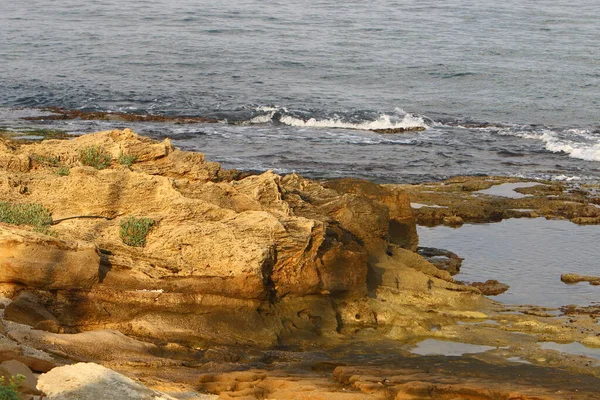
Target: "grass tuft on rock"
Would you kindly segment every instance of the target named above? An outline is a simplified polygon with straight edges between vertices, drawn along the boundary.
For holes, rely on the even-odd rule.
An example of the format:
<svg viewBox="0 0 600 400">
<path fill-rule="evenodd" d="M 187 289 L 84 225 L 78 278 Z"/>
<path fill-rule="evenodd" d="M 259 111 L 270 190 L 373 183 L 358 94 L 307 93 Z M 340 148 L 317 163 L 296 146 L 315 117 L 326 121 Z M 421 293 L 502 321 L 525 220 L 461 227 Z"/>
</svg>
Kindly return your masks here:
<svg viewBox="0 0 600 400">
<path fill-rule="evenodd" d="M 62 176 L 66 176 L 70 175 L 70 171 L 69 167 L 62 165 L 58 167 L 56 171 L 57 175 Z"/>
<path fill-rule="evenodd" d="M 148 218 L 128 217 L 120 223 L 120 236 L 124 244 L 135 247 L 144 247 L 146 244 L 146 240 L 147 236 L 156 222 L 155 220 Z"/>
<path fill-rule="evenodd" d="M 90 146 L 83 149 L 79 152 L 79 158 L 81 163 L 86 166 L 90 166 L 100 170 L 107 168 L 112 163 L 112 158 L 110 154 L 100 146 Z"/>
<path fill-rule="evenodd" d="M 119 164 L 124 165 L 128 167 L 130 167 L 137 161 L 137 157 L 133 155 L 129 155 L 122 153 L 118 156 L 118 160 Z"/>
<path fill-rule="evenodd" d="M 0 400 L 20 400 L 22 397 L 18 390 L 21 385 L 25 379 L 25 376 L 18 374 L 20 375 L 12 376 L 8 382 L 6 382 L 4 377 L 0 375 Z"/>
<path fill-rule="evenodd" d="M 47 233 L 49 227 L 52 223 L 51 213 L 42 205 L 34 203 L 22 203 L 24 204 L 5 202 L 0 202 L 0 222 L 16 225 L 26 225 L 33 226 L 38 231 L 45 233 Z"/>
</svg>

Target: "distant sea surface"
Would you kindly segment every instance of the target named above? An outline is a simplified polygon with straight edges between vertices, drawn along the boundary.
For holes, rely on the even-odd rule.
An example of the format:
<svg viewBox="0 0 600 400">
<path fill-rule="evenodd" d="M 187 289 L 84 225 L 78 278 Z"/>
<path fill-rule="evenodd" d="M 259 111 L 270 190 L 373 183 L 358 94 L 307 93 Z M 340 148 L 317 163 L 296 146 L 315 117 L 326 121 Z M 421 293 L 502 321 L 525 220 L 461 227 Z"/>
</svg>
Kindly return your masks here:
<svg viewBox="0 0 600 400">
<path fill-rule="evenodd" d="M 600 2 L 592 0 L 416 1 L 247 1 L 137 0 L 59 1 L 0 1 L 0 129 L 61 128 L 74 134 L 125 126 L 157 138 L 170 137 L 180 147 L 201 151 L 230 169 L 292 171 L 318 178 L 353 176 L 384 182 L 419 182 L 466 174 L 492 174 L 600 183 Z M 80 121 L 24 122 L 18 116 L 46 105 L 81 110 L 214 117 L 223 123 L 189 125 Z M 425 127 L 424 131 L 390 135 L 367 130 L 402 127 Z"/>
</svg>

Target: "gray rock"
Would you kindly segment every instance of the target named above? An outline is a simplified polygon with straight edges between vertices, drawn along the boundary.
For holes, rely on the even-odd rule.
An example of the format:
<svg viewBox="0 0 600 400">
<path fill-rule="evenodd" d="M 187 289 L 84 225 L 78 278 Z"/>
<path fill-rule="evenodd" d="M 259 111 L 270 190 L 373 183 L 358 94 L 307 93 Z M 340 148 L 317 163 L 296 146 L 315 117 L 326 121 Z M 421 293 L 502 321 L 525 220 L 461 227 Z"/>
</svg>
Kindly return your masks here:
<svg viewBox="0 0 600 400">
<path fill-rule="evenodd" d="M 116 399 L 123 400 L 176 400 L 175 398 L 160 392 L 151 389 L 119 373 L 94 363 L 79 363 L 73 365 L 58 367 L 39 377 L 37 388 L 46 394 L 48 400 L 112 400 Z"/>
</svg>

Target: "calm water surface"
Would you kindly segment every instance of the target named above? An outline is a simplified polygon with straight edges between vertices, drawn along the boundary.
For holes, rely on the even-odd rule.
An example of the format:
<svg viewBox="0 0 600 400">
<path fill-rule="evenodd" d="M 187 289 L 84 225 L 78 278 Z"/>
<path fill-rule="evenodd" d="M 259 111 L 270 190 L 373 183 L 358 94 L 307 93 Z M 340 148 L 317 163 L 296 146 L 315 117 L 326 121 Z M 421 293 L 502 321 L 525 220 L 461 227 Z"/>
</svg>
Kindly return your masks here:
<svg viewBox="0 0 600 400">
<path fill-rule="evenodd" d="M 457 229 L 445 227 L 419 227 L 420 245 L 450 249 L 465 259 L 460 273 L 455 279 L 467 281 L 485 281 L 493 278 L 510 286 L 510 290 L 492 299 L 511 304 L 529 304 L 552 307 L 558 307 L 570 304 L 586 305 L 600 301 L 600 286 L 592 286 L 587 283 L 568 285 L 561 282 L 560 277 L 563 273 L 573 273 L 600 276 L 600 254 L 596 244 L 600 242 L 600 230 L 598 226 L 578 226 L 568 221 L 537 219 L 511 219 L 491 224 L 467 224 Z"/>
</svg>

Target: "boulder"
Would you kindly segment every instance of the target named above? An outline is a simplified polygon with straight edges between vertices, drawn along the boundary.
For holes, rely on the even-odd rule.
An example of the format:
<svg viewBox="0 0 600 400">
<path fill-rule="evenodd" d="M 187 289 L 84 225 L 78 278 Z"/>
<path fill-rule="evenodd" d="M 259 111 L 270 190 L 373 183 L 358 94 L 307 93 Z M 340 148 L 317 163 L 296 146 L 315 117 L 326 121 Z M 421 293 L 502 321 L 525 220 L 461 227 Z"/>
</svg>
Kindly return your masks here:
<svg viewBox="0 0 600 400">
<path fill-rule="evenodd" d="M 44 393 L 49 400 L 112 400 L 116 399 L 125 400 L 176 400 L 170 396 L 151 389 L 121 374 L 97 364 L 91 363 L 80 363 L 72 365 L 59 367 L 39 376 L 38 389 Z"/>
<path fill-rule="evenodd" d="M 58 323 L 57 319 L 41 304 L 41 299 L 33 294 L 28 292 L 21 292 L 6 308 L 4 315 L 4 319 L 22 324 L 33 326 L 43 321 L 53 321 Z"/>
<path fill-rule="evenodd" d="M 8 383 L 12 376 L 22 375 L 24 379 L 18 389 L 20 392 L 28 394 L 38 394 L 40 393 L 36 388 L 38 380 L 29 367 L 20 361 L 14 360 L 8 360 L 10 361 L 5 361 L 0 364 L 0 376 L 4 377 L 4 381 Z"/>
<path fill-rule="evenodd" d="M 0 362 L 12 360 L 17 360 L 28 366 L 32 370 L 38 372 L 46 372 L 55 367 L 56 363 L 52 357 L 46 353 L 23 344 L 18 343 L 5 337 L 0 337 Z"/>
</svg>

